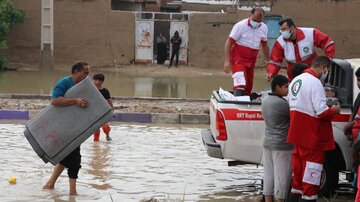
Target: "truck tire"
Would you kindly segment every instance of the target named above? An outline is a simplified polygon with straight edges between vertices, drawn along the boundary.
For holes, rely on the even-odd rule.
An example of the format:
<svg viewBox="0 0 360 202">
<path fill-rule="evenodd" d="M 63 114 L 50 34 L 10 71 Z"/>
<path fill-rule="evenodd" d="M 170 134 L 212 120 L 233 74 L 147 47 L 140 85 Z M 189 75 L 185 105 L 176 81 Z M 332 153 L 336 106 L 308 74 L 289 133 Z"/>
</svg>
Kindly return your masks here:
<svg viewBox="0 0 360 202">
<path fill-rule="evenodd" d="M 319 194 L 325 197 L 327 197 L 334 196 L 336 188 L 337 188 L 339 180 L 339 173 L 338 169 L 336 165 L 336 158 L 332 158 L 327 156 L 325 160 L 325 161 L 322 174 L 322 178 L 320 184 L 320 192 Z"/>
</svg>

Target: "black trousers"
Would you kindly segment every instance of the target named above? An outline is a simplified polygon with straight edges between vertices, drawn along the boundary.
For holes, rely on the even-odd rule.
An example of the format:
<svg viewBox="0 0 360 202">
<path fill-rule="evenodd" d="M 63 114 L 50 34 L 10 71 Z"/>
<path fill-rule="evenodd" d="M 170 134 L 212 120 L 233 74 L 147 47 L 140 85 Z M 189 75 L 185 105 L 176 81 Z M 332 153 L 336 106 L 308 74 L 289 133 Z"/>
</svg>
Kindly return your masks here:
<svg viewBox="0 0 360 202">
<path fill-rule="evenodd" d="M 173 49 L 171 54 L 170 65 L 171 66 L 175 55 L 176 55 L 176 59 L 175 63 L 176 67 L 178 65 L 179 55 L 179 50 L 175 50 Z"/>
<path fill-rule="evenodd" d="M 78 178 L 78 174 L 81 167 L 81 160 L 80 147 L 78 147 L 60 162 L 60 164 L 64 166 L 67 170 L 69 178 L 76 179 Z"/>
</svg>

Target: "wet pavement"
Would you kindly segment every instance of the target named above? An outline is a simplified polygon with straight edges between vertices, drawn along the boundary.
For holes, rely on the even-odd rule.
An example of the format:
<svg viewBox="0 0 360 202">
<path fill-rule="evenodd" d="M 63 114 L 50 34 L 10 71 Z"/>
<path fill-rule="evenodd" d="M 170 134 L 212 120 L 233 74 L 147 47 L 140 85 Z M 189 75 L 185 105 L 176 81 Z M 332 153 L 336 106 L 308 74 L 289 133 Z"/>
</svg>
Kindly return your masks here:
<svg viewBox="0 0 360 202">
<path fill-rule="evenodd" d="M 20 124 L 1 124 L 0 125 L 0 201 L 122 201 L 208 201 L 213 202 L 242 201 L 257 201 L 260 197 L 260 187 L 262 172 L 262 168 L 251 165 L 228 167 L 226 160 L 214 159 L 207 156 L 202 144 L 200 132 L 205 126 L 188 126 L 176 125 L 172 126 L 140 125 L 112 125 L 111 142 L 106 142 L 105 135 L 101 135 L 101 142 L 94 143 L 90 137 L 81 147 L 82 159 L 82 168 L 79 175 L 78 184 L 79 197 L 68 197 L 68 179 L 65 171 L 56 183 L 55 190 L 41 190 L 42 185 L 49 179 L 53 166 L 49 164 L 44 164 L 40 158 L 36 155 L 23 135 L 24 125 Z M 14 176 L 18 179 L 16 184 L 10 184 L 8 180 L 9 176 Z M 336 201 L 349 201 L 349 196 L 345 196 L 345 200 L 333 200 Z"/>
</svg>

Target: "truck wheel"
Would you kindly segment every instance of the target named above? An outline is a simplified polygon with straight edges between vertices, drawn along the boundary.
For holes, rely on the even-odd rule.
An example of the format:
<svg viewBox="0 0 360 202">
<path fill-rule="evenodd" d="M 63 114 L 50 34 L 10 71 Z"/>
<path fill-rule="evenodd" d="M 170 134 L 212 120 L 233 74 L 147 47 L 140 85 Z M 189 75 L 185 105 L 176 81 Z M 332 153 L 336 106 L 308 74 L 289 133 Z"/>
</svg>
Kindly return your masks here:
<svg viewBox="0 0 360 202">
<path fill-rule="evenodd" d="M 320 184 L 320 195 L 327 197 L 334 196 L 336 188 L 337 188 L 339 179 L 339 173 L 335 165 L 337 165 L 332 163 L 333 159 L 331 160 L 326 159 L 324 165 L 322 174 L 322 178 Z"/>
</svg>

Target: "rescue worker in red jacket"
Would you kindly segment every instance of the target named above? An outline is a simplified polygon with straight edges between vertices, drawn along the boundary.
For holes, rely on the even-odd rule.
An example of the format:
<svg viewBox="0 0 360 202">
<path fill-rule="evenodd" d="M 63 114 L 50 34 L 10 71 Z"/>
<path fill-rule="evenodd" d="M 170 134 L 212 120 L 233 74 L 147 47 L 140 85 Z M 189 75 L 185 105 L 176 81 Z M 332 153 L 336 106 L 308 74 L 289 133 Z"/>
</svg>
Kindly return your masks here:
<svg viewBox="0 0 360 202">
<path fill-rule="evenodd" d="M 290 124 L 287 141 L 295 146 L 292 155 L 292 163 L 294 175 L 292 182 L 291 196 L 295 201 L 301 196 L 301 201 L 316 201 L 318 197 L 317 195 L 320 189 L 320 185 L 321 173 L 323 169 L 323 165 L 325 158 L 325 151 L 331 150 L 335 149 L 331 120 L 334 115 L 340 113 L 340 106 L 335 105 L 330 108 L 326 105 L 326 99 L 323 84 L 329 72 L 329 67 L 331 63 L 329 58 L 325 56 L 318 56 L 313 61 L 310 68 L 306 69 L 302 74 L 298 76 L 290 83 L 289 88 Z"/>
<path fill-rule="evenodd" d="M 287 70 L 288 77 L 290 81 L 293 79 L 291 75 L 291 71 L 294 64 L 299 63 L 304 63 L 310 66 L 312 62 L 317 55 L 316 48 L 320 48 L 323 49 L 326 56 L 331 59 L 335 56 L 335 44 L 329 36 L 325 34 L 314 28 L 304 28 L 296 27 L 292 19 L 288 18 L 279 22 L 281 34 L 276 41 L 273 46 L 271 54 L 270 59 L 267 66 L 267 80 L 270 81 L 273 76 L 277 74 L 281 68 L 282 63 L 284 59 L 286 60 L 288 65 Z"/>
<path fill-rule="evenodd" d="M 265 14 L 263 9 L 259 7 L 256 7 L 251 10 L 251 17 L 242 20 L 234 25 L 228 38 L 225 43 L 224 54 L 225 61 L 224 64 L 224 71 L 229 74 L 232 70 L 232 77 L 234 82 L 233 86 L 234 94 L 235 96 L 246 95 L 250 95 L 253 84 L 254 70 L 260 45 L 260 43 L 267 62 L 269 59 L 269 48 L 267 44 L 267 38 L 268 30 L 267 25 L 262 22 Z"/>
</svg>

